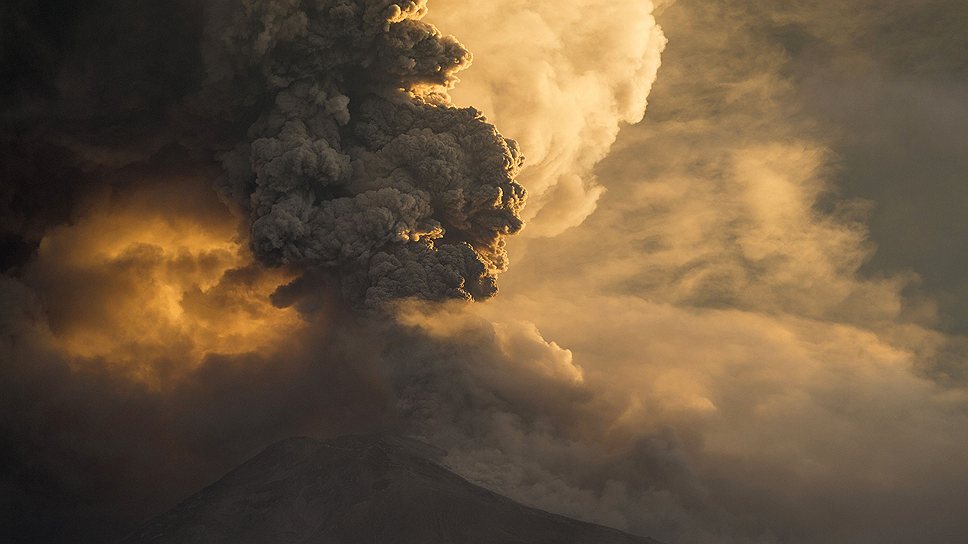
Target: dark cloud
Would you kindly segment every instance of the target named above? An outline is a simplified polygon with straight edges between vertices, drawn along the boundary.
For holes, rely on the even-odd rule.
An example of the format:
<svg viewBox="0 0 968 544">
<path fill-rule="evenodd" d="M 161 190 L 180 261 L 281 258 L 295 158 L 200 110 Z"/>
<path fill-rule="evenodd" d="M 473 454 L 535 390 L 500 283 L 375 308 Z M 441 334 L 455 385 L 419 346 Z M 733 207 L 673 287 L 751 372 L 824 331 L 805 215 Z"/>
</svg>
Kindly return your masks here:
<svg viewBox="0 0 968 544">
<path fill-rule="evenodd" d="M 76 206 L 93 188 L 113 182 L 104 172 L 148 161 L 172 142 L 176 125 L 170 121 L 172 109 L 197 82 L 203 70 L 199 53 L 201 30 L 201 5 L 195 2 L 136 3 L 95 0 L 80 2 L 43 2 L 20 0 L 3 4 L 0 61 L 3 72 L 0 141 L 0 175 L 4 181 L 0 209 L 2 235 L 11 251 L 4 251 L 4 269 L 26 262 L 47 227 L 72 219 Z"/>
<path fill-rule="evenodd" d="M 6 179 L 4 235 L 11 265 L 21 263 L 47 224 L 67 220 L 86 185 L 109 183 L 117 169 L 150 163 L 154 170 L 178 156 L 185 171 L 209 170 L 217 158 L 227 168 L 221 184 L 225 198 L 251 220 L 251 245 L 262 262 L 327 268 L 342 279 L 344 295 L 361 302 L 408 296 L 428 298 L 486 298 L 496 292 L 495 275 L 508 267 L 503 238 L 520 230 L 525 191 L 513 180 L 523 159 L 515 143 L 502 137 L 476 110 L 450 107 L 445 92 L 471 57 L 458 42 L 418 19 L 427 11 L 424 2 L 357 1 L 255 3 L 244 8 L 231 1 L 184 7 L 178 2 L 135 5 L 105 1 L 77 5 L 55 21 L 51 6 L 24 4 L 9 20 L 4 63 L 9 69 L 2 139 Z M 406 267 L 408 280 L 393 271 Z"/>
<path fill-rule="evenodd" d="M 251 244 L 257 258 L 269 263 L 331 268 L 342 278 L 342 291 L 348 298 L 373 303 L 411 295 L 429 299 L 490 297 L 496 290 L 495 275 L 507 267 L 503 237 L 520 231 L 525 192 L 513 179 L 523 160 L 515 143 L 502 137 L 476 110 L 449 107 L 443 91 L 455 82 L 454 74 L 469 63 L 470 55 L 454 38 L 441 36 L 434 27 L 418 20 L 426 10 L 422 2 L 338 2 L 318 4 L 290 2 L 259 4 L 244 13 L 227 4 L 228 15 L 215 19 L 209 30 L 209 78 L 199 98 L 204 107 L 226 108 L 225 99 L 263 104 L 243 140 L 227 156 L 226 192 L 251 216 Z M 253 89 L 239 96 L 237 89 Z"/>
<path fill-rule="evenodd" d="M 0 438 L 4 446 L 4 513 L 0 534 L 8 542 L 101 542 L 114 540 L 275 440 L 295 435 L 333 436 L 349 432 L 392 431 L 421 437 L 450 451 L 446 462 L 466 475 L 531 504 L 626 527 L 657 529 L 627 517 L 629 505 L 657 504 L 681 517 L 687 508 L 707 509 L 700 486 L 681 451 L 680 437 L 671 429 L 615 437 L 603 423 L 622 410 L 586 384 L 569 351 L 545 340 L 533 326 L 515 322 L 496 324 L 466 312 L 463 306 L 404 305 L 398 321 L 361 315 L 338 300 L 312 308 L 311 322 L 287 335 L 283 343 L 257 352 L 206 355 L 192 368 L 165 372 L 155 360 L 161 380 L 147 383 L 118 370 L 118 354 L 80 358 L 66 354 L 45 313 L 66 309 L 53 300 L 43 305 L 33 291 L 14 279 L 4 278 L 0 294 L 8 302 L 0 319 L 5 363 L 0 368 Z M 252 270 L 231 270 L 209 291 L 185 293 L 186 310 L 214 298 L 223 319 L 241 299 L 230 292 L 251 280 Z M 167 353 L 183 360 L 191 356 L 174 346 Z M 90 321 L 90 316 L 66 314 L 60 318 Z"/>
<path fill-rule="evenodd" d="M 273 440 L 296 434 L 324 435 L 398 425 L 393 400 L 397 386 L 387 376 L 387 338 L 396 338 L 383 317 L 363 317 L 352 308 L 412 296 L 429 299 L 487 298 L 496 292 L 495 276 L 508 266 L 503 238 L 520 230 L 525 191 L 513 180 L 523 160 L 515 142 L 504 138 L 475 109 L 451 107 L 445 92 L 471 57 L 458 42 L 419 20 L 426 11 L 425 1 L 131 2 L 92 0 L 85 2 L 10 2 L 1 7 L 3 80 L 0 140 L 3 264 L 0 435 L 3 459 L 1 540 L 8 542 L 100 542 L 112 539 Z M 287 277 L 293 280 L 270 296 L 272 286 Z M 293 306 L 306 318 L 270 305 Z"/>
<path fill-rule="evenodd" d="M 360 429 L 379 430 L 386 420 L 391 422 L 388 383 L 378 370 L 368 366 L 368 349 L 344 341 L 366 337 L 364 329 L 347 330 L 333 327 L 289 338 L 289 348 L 273 354 L 211 355 L 189 374 L 167 381 L 161 389 L 128 378 L 109 360 L 66 360 L 44 318 L 44 310 L 26 287 L 5 277 L 1 294 L 4 300 L 2 386 L 0 397 L 0 436 L 3 446 L 3 517 L 0 521 L 0 536 L 6 542 L 103 542 L 116 540 L 142 520 L 170 505 L 274 440 L 298 434 L 333 435 Z"/>
</svg>

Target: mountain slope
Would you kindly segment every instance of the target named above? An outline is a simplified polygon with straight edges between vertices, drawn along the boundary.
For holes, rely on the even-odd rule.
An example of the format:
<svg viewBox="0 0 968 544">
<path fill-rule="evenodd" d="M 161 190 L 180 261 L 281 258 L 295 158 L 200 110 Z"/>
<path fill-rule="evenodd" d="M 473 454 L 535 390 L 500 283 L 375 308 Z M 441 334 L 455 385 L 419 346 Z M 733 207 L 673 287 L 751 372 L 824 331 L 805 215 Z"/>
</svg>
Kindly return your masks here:
<svg viewBox="0 0 968 544">
<path fill-rule="evenodd" d="M 165 514 L 158 517 L 124 540 L 122 544 L 249 544 L 659 544 L 653 540 L 529 508 L 466 481 L 434 461 L 435 451 L 429 446 L 409 440 L 376 436 L 353 436 L 327 441 L 296 437 L 275 444 Z"/>
</svg>

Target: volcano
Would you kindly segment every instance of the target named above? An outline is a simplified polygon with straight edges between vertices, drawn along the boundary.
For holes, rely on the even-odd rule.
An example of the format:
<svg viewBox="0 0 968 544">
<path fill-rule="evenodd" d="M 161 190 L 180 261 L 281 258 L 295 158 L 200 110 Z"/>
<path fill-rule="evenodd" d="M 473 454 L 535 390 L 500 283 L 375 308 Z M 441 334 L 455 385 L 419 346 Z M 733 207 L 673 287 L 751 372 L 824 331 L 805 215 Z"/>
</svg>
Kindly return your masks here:
<svg viewBox="0 0 968 544">
<path fill-rule="evenodd" d="M 436 459 L 443 453 L 430 446 L 410 439 L 377 435 L 343 437 L 325 441 L 302 437 L 277 442 L 211 485 L 151 521 L 121 542 L 125 544 L 222 544 L 658 544 L 655 540 L 531 508 L 469 482 L 441 465 Z"/>
</svg>

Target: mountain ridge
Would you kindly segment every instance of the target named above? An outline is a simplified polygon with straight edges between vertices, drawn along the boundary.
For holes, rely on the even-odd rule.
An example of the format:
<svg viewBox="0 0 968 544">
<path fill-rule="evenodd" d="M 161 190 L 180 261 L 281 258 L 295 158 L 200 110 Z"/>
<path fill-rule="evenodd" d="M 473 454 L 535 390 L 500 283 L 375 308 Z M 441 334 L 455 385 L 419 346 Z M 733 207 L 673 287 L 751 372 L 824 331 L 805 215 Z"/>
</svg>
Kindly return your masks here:
<svg viewBox="0 0 968 544">
<path fill-rule="evenodd" d="M 328 440 L 299 436 L 276 442 L 235 469 L 122 540 L 120 544 L 256 544 L 661 544 L 657 541 L 529 507 L 467 481 L 438 462 L 445 452 L 416 440 L 392 435 L 350 435 Z"/>
</svg>

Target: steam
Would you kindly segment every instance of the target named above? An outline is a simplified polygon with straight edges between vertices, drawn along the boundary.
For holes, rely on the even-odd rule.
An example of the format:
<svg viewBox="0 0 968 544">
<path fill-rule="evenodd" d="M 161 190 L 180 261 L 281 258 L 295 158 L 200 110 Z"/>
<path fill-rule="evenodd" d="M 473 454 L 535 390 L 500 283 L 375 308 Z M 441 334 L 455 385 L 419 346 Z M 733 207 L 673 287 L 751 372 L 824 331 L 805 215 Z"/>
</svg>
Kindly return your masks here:
<svg viewBox="0 0 968 544">
<path fill-rule="evenodd" d="M 836 2 L 793 8 L 794 16 L 770 2 L 745 3 L 680 0 L 658 17 L 670 38 L 646 121 L 625 130 L 597 172 L 608 188 L 595 214 L 552 241 L 515 239 L 516 266 L 502 278 L 503 296 L 472 310 L 487 321 L 529 321 L 544 337 L 569 350 L 584 379 L 574 397 L 550 395 L 541 412 L 558 414 L 554 426 L 521 408 L 510 415 L 491 404 L 491 424 L 466 422 L 449 459 L 464 474 L 529 503 L 679 543 L 850 543 L 891 541 L 948 542 L 966 533 L 965 520 L 950 509 L 963 501 L 968 484 L 964 452 L 966 415 L 963 340 L 938 333 L 934 308 L 907 296 L 916 277 L 870 272 L 871 243 L 865 223 L 871 204 L 843 199 L 838 192 L 838 136 L 805 115 L 797 88 L 799 71 L 825 62 L 834 46 L 852 77 L 911 19 L 864 4 L 865 17 L 831 20 Z M 918 175 L 893 182 L 905 194 L 922 192 L 920 182 L 938 173 L 921 160 L 910 166 Z M 849 137 L 910 141 L 910 132 L 878 124 L 875 133 Z M 870 25 L 873 17 L 881 33 L 864 48 L 854 43 L 856 27 Z M 830 105 L 829 87 L 818 84 L 814 101 Z M 893 224 L 926 245 L 935 243 L 911 232 L 912 222 Z M 870 156 L 862 155 L 855 166 L 869 176 Z M 495 64 L 510 62 L 517 52 L 499 52 Z M 472 68 L 461 87 L 475 85 Z M 910 71 L 895 76 L 907 87 Z M 908 48 L 896 62 L 911 63 Z M 864 93 L 851 106 L 869 103 Z M 790 60 L 803 47 L 798 64 Z"/>
<path fill-rule="evenodd" d="M 3 242 L 17 250 L 4 255 L 2 338 L 0 443 L 3 447 L 3 510 L 15 515 L 0 526 L 4 541 L 110 540 L 273 440 L 295 435 L 418 428 L 418 417 L 394 402 L 401 392 L 419 384 L 399 372 L 410 345 L 427 340 L 408 333 L 383 312 L 362 312 L 406 297 L 428 301 L 486 299 L 496 292 L 496 276 L 508 267 L 505 238 L 521 230 L 525 191 L 515 180 L 524 160 L 516 143 L 498 133 L 477 109 L 453 107 L 447 94 L 471 56 L 460 43 L 420 20 L 427 10 L 425 1 L 235 1 L 137 3 L 90 0 L 52 24 L 43 9 L 30 6 L 3 19 L 3 36 L 23 36 L 2 54 L 44 62 L 16 73 L 3 88 Z M 118 39 L 103 40 L 105 28 L 117 31 Z"/>
<path fill-rule="evenodd" d="M 592 169 L 606 156 L 622 125 L 642 121 L 666 40 L 654 17 L 652 1 L 593 0 L 580 3 L 501 0 L 483 3 L 469 10 L 461 0 L 435 0 L 429 18 L 458 36 L 475 54 L 475 61 L 463 83 L 453 91 L 456 102 L 480 107 L 505 133 L 515 136 L 527 153 L 529 162 L 520 175 L 531 196 L 526 216 L 531 236 L 553 236 L 582 223 L 595 209 L 604 189 Z M 493 32 L 495 25 L 503 31 Z"/>
</svg>

